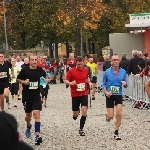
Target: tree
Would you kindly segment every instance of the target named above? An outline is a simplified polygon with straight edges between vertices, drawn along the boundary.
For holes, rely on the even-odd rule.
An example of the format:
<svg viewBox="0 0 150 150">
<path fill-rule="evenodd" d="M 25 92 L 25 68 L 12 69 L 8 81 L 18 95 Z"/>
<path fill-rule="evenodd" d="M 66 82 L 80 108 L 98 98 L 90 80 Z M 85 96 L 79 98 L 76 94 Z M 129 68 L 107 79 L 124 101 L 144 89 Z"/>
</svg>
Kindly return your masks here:
<svg viewBox="0 0 150 150">
<path fill-rule="evenodd" d="M 81 52 L 80 50 L 82 45 L 81 40 L 81 30 L 84 29 L 88 31 L 92 30 L 96 30 L 98 26 L 98 22 L 100 21 L 101 16 L 104 12 L 106 8 L 104 6 L 101 2 L 100 0 L 67 0 L 62 0 L 62 6 L 64 6 L 60 8 L 60 14 L 62 11 L 62 18 L 64 18 L 64 16 L 68 16 L 66 18 L 65 24 L 70 24 L 75 27 L 74 28 L 73 32 L 75 36 L 76 46 L 76 54 L 79 55 L 81 54 Z"/>
</svg>

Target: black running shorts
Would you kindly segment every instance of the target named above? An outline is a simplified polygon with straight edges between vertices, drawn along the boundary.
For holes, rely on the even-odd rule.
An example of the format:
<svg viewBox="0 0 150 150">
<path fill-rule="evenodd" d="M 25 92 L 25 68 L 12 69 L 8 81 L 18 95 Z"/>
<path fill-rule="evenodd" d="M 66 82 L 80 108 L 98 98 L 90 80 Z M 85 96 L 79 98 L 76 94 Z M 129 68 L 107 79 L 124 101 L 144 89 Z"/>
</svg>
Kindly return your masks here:
<svg viewBox="0 0 150 150">
<path fill-rule="evenodd" d="M 1 83 L 0 86 L 0 95 L 3 94 L 4 94 L 4 89 L 7 88 L 9 89 L 10 85 L 9 83 Z"/>
<path fill-rule="evenodd" d="M 81 106 L 85 106 L 88 107 L 88 95 L 83 95 L 85 96 L 73 97 L 72 98 L 72 111 L 78 111 L 81 103 Z"/>
<path fill-rule="evenodd" d="M 91 83 L 96 83 L 97 82 L 97 78 L 98 77 L 94 76 L 93 75 Z"/>
<path fill-rule="evenodd" d="M 11 95 L 18 95 L 19 85 L 19 83 L 12 83 L 11 88 Z"/>
<path fill-rule="evenodd" d="M 26 105 L 25 112 L 28 113 L 30 113 L 34 110 L 40 110 L 41 112 L 42 108 L 42 104 L 41 100 L 33 100 L 35 101 L 30 101 L 28 102 L 27 100 Z"/>
<path fill-rule="evenodd" d="M 112 95 L 110 98 L 106 97 L 106 108 L 114 108 L 114 105 L 117 106 L 115 105 L 122 104 L 122 96 L 120 95 Z"/>
</svg>

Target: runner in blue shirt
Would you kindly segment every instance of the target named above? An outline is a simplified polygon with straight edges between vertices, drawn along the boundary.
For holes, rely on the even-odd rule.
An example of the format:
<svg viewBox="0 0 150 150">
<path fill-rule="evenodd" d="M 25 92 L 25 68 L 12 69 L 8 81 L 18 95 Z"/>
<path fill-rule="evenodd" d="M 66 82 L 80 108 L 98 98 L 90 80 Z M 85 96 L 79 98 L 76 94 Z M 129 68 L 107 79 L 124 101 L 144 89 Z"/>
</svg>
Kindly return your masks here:
<svg viewBox="0 0 150 150">
<path fill-rule="evenodd" d="M 109 68 L 104 72 L 102 82 L 102 88 L 106 96 L 106 106 L 107 110 L 106 121 L 110 122 L 109 121 L 114 118 L 114 104 L 116 107 L 116 122 L 115 126 L 114 139 L 117 140 L 121 140 L 121 138 L 119 136 L 118 131 L 121 124 L 122 116 L 122 86 L 125 87 L 127 87 L 127 81 L 126 77 L 127 75 L 125 70 L 121 68 L 119 68 L 119 64 L 120 60 L 118 55 L 113 55 L 112 58 L 112 67 Z"/>
<path fill-rule="evenodd" d="M 44 76 L 40 77 L 40 90 L 42 97 L 42 102 L 44 102 L 44 107 L 48 106 L 46 104 L 47 98 L 49 87 L 49 86 L 48 82 L 46 82 L 44 77 L 42 77 Z M 42 66 L 42 69 L 45 70 L 46 74 L 47 77 L 50 78 L 50 74 L 51 73 L 47 72 L 46 73 L 45 66 Z"/>
</svg>

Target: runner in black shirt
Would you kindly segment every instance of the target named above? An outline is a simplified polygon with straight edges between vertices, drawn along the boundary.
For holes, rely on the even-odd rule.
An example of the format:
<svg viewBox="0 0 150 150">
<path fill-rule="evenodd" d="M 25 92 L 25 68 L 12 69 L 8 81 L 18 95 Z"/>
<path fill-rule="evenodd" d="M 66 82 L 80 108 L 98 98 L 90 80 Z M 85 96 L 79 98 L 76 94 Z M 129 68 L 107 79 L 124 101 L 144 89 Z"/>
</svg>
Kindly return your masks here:
<svg viewBox="0 0 150 150">
<path fill-rule="evenodd" d="M 9 72 L 9 68 L 12 69 L 12 66 L 10 62 L 6 61 L 4 61 L 4 56 L 1 52 L 0 54 L 0 100 L 1 110 L 4 111 L 4 96 L 8 101 L 9 97 L 9 85 L 10 87 L 9 81 L 10 77 Z M 13 74 L 13 69 L 11 73 Z M 9 104 L 9 101 L 8 102 Z"/>
<path fill-rule="evenodd" d="M 36 134 L 35 141 L 35 145 L 40 145 L 41 142 L 42 144 L 42 139 L 39 135 L 40 131 L 40 112 L 42 109 L 42 104 L 40 94 L 40 77 L 46 77 L 46 73 L 45 72 L 42 68 L 38 67 L 37 66 L 37 56 L 35 56 L 31 55 L 29 59 L 30 65 L 31 66 L 23 68 L 17 77 L 17 81 L 20 83 L 22 83 L 23 87 L 22 98 L 25 103 L 26 101 L 26 110 L 25 108 L 26 115 L 25 120 L 27 123 L 27 128 L 25 134 L 28 139 L 31 135 L 31 130 L 30 132 L 31 127 L 30 120 L 31 122 L 32 112 L 33 110 L 33 117 L 35 120 L 35 136 Z M 46 78 L 45 80 L 47 82 L 48 82 Z"/>
</svg>

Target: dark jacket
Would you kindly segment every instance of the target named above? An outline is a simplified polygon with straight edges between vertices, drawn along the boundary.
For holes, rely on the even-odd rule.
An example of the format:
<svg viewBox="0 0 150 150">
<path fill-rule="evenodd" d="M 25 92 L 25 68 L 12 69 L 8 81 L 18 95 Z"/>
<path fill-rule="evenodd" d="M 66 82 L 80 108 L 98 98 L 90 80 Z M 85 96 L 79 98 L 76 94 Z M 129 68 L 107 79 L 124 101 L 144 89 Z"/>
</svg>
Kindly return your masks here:
<svg viewBox="0 0 150 150">
<path fill-rule="evenodd" d="M 123 69 L 128 73 L 129 60 L 125 58 L 121 58 L 123 59 L 121 60 L 119 66 Z"/>
<path fill-rule="evenodd" d="M 145 68 L 145 63 L 144 59 L 137 56 L 133 56 L 135 57 L 133 58 L 129 61 L 128 74 L 132 74 L 131 73 L 135 75 L 135 74 L 139 74 L 140 70 L 138 66 L 139 63 L 141 62 Z"/>
<path fill-rule="evenodd" d="M 103 67 L 103 71 L 107 71 L 106 70 L 111 67 L 111 63 L 109 61 L 105 61 L 107 62 L 104 62 Z"/>
</svg>

